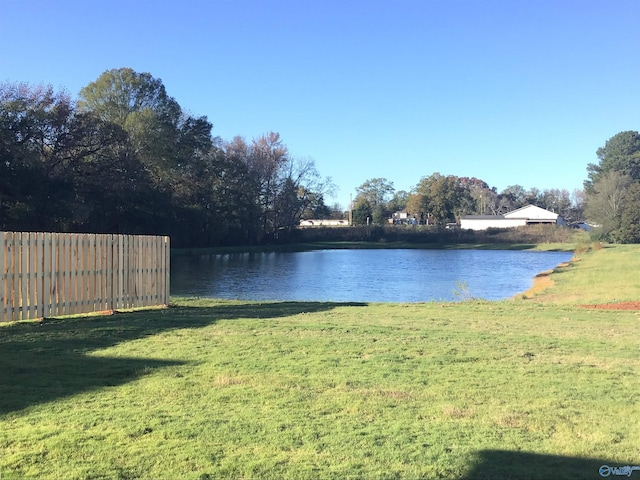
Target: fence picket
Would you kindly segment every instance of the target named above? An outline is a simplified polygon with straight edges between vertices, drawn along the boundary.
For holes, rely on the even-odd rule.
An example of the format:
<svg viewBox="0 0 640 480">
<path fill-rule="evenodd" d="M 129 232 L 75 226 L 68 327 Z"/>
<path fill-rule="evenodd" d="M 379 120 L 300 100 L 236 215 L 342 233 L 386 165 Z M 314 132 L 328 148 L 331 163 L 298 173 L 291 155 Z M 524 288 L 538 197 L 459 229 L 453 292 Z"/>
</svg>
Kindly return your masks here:
<svg viewBox="0 0 640 480">
<path fill-rule="evenodd" d="M 22 274 L 22 259 L 23 255 L 22 238 L 22 233 L 17 233 L 14 237 L 14 250 L 16 255 L 15 260 L 14 290 L 17 301 L 14 310 L 14 318 L 17 320 L 23 320 L 21 313 L 22 313 L 23 301 L 21 284 Z"/>
<path fill-rule="evenodd" d="M 53 234 L 48 233 L 38 234 L 42 245 L 42 273 L 41 278 L 43 282 L 40 296 L 42 300 L 38 316 L 43 318 L 51 316 L 52 306 L 56 303 L 55 282 L 54 274 L 55 270 L 55 258 L 53 255 L 52 240 Z"/>
<path fill-rule="evenodd" d="M 61 235 L 62 251 L 63 256 L 61 260 L 61 276 L 64 292 L 62 299 L 62 311 L 60 314 L 66 315 L 71 314 L 72 310 L 71 300 L 72 283 L 73 279 L 72 270 L 72 235 Z"/>
<path fill-rule="evenodd" d="M 7 236 L 6 232 L 0 232 L 0 308 L 0 321 L 6 321 L 8 316 L 8 298 L 6 288 L 8 283 L 7 278 L 8 269 L 5 265 L 5 261 L 7 260 L 8 256 L 6 251 L 7 247 Z"/>
</svg>

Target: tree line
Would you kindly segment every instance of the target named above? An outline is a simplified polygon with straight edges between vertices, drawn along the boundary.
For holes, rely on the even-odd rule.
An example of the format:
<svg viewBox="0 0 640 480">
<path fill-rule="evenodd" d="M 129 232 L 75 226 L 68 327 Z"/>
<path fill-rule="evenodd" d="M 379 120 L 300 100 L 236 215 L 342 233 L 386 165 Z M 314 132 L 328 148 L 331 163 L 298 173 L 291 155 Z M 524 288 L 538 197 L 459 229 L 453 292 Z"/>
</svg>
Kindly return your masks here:
<svg viewBox="0 0 640 480">
<path fill-rule="evenodd" d="M 594 232 L 596 237 L 606 241 L 621 243 L 640 243 L 640 134 L 636 131 L 624 131 L 612 136 L 596 153 L 599 163 L 590 163 L 587 167 L 588 177 L 584 185 L 587 198 L 585 217 L 596 223 L 598 227 Z"/>
<path fill-rule="evenodd" d="M 519 185 L 510 186 L 498 193 L 496 187 L 490 187 L 485 181 L 472 177 L 460 177 L 453 175 L 443 175 L 437 172 L 427 176 L 422 177 L 410 192 L 395 190 L 392 182 L 384 178 L 369 179 L 357 188 L 357 195 L 354 202 L 353 221 L 358 225 L 369 223 L 381 225 L 387 223 L 393 212 L 402 211 L 406 212 L 420 224 L 441 224 L 457 222 L 463 215 L 500 215 L 532 203 L 561 215 L 570 222 L 582 220 L 586 198 L 582 189 L 571 192 L 565 189 L 552 189 L 540 190 L 536 188 L 526 189 Z"/>
<path fill-rule="evenodd" d="M 593 227 L 592 234 L 595 239 L 619 243 L 640 243 L 640 134 L 636 131 L 623 131 L 610 138 L 596 153 L 598 163 L 587 164 L 588 179 L 584 183 L 584 190 L 548 189 L 542 191 L 536 188 L 526 189 L 519 185 L 510 186 L 499 192 L 481 179 L 434 173 L 421 179 L 410 192 L 395 190 L 392 182 L 385 178 L 374 178 L 366 181 L 358 187 L 353 207 L 353 222 L 357 225 L 373 224 L 380 225 L 386 224 L 394 211 L 405 211 L 420 224 L 440 224 L 458 221 L 463 215 L 499 215 L 532 204 L 559 214 L 570 224 L 587 222 Z"/>
<path fill-rule="evenodd" d="M 325 204 L 335 188 L 330 178 L 321 177 L 313 160 L 293 157 L 278 133 L 270 132 L 251 140 L 238 136 L 228 141 L 212 135 L 213 126 L 205 116 L 195 116 L 183 110 L 175 99 L 168 95 L 161 80 L 128 68 L 108 70 L 80 91 L 78 99 L 47 86 L 33 86 L 21 83 L 0 83 L 0 230 L 151 234 L 171 235 L 173 246 L 191 247 L 242 244 L 248 245 L 286 239 L 302 218 L 344 218 L 351 214 L 354 225 L 386 224 L 394 211 L 406 211 L 422 223 L 445 224 L 468 214 L 501 214 L 530 203 L 551 210 L 574 222 L 587 219 L 600 226 L 596 235 L 605 240 L 620 242 L 640 242 L 640 135 L 632 130 L 612 137 L 597 153 L 599 164 L 589 164 L 585 189 L 571 192 L 561 189 L 541 190 L 514 185 L 499 192 L 481 179 L 434 173 L 421 179 L 410 192 L 395 190 L 392 182 L 384 178 L 371 178 L 357 188 L 355 202 L 346 210 Z"/>
<path fill-rule="evenodd" d="M 148 74 L 123 68 L 108 71 L 81 90 L 77 100 L 50 87 L 15 83 L 0 83 L 0 230 L 151 234 L 169 234 L 174 246 L 202 246 L 261 243 L 285 234 L 297 225 L 301 216 L 317 217 L 331 215 L 324 198 L 334 189 L 331 180 L 320 177 L 313 160 L 293 158 L 277 133 L 271 132 L 249 141 L 239 136 L 227 142 L 212 136 L 212 125 L 205 116 L 193 116 L 183 110 L 175 99 L 168 95 L 162 82 Z"/>
</svg>

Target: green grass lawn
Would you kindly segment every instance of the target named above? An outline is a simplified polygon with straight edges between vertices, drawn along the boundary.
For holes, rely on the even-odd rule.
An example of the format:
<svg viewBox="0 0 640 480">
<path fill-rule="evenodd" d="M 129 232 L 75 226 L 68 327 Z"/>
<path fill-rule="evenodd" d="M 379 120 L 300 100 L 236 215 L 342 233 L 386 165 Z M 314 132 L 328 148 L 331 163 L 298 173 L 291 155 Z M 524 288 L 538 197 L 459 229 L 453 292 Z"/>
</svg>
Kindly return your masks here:
<svg viewBox="0 0 640 480">
<path fill-rule="evenodd" d="M 467 479 L 598 479 L 600 466 L 640 465 L 640 312 L 584 309 L 578 304 L 640 299 L 640 246 L 624 246 L 586 252 L 552 275 L 556 285 L 533 298 L 499 302 L 400 304 L 353 304 L 306 302 L 264 303 L 177 299 L 171 308 L 111 315 L 17 323 L 0 327 L 0 478 L 101 478 L 376 479 L 460 478 Z"/>
</svg>

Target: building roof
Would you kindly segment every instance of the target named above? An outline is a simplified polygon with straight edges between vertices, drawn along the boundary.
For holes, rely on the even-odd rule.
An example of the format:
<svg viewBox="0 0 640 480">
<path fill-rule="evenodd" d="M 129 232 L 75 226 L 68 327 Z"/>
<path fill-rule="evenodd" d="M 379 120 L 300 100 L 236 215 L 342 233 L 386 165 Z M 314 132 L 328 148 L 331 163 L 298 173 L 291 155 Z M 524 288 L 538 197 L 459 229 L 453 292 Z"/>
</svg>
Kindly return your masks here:
<svg viewBox="0 0 640 480">
<path fill-rule="evenodd" d="M 462 218 L 466 220 L 499 220 L 508 219 L 513 220 L 517 219 L 528 220 L 555 220 L 558 218 L 558 214 L 533 205 L 528 205 L 501 215 L 466 215 Z"/>
<path fill-rule="evenodd" d="M 466 215 L 462 218 L 466 219 L 481 220 L 504 219 L 504 215 Z"/>
<path fill-rule="evenodd" d="M 504 218 L 516 218 L 537 219 L 541 219 L 556 220 L 559 215 L 555 213 L 534 205 L 528 205 L 504 214 Z"/>
</svg>

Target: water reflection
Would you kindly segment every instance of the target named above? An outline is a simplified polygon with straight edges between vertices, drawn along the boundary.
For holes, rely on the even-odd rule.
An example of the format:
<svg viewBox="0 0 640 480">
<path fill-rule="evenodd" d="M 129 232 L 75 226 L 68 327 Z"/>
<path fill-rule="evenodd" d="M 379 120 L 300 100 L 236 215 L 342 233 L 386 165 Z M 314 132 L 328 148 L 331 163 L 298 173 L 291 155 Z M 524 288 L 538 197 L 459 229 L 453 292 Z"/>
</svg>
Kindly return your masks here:
<svg viewBox="0 0 640 480">
<path fill-rule="evenodd" d="M 414 302 L 438 300 L 459 300 L 460 286 L 465 285 L 471 297 L 492 300 L 507 299 L 530 288 L 535 275 L 570 259 L 573 254 L 566 252 L 499 251 L 475 250 L 430 250 L 399 249 L 395 250 L 325 250 L 289 253 L 251 253 L 182 257 L 172 257 L 171 274 L 171 295 L 253 300 L 340 301 L 375 302 Z"/>
</svg>

